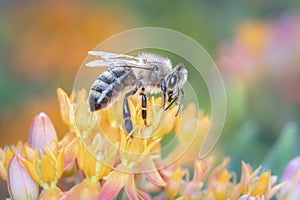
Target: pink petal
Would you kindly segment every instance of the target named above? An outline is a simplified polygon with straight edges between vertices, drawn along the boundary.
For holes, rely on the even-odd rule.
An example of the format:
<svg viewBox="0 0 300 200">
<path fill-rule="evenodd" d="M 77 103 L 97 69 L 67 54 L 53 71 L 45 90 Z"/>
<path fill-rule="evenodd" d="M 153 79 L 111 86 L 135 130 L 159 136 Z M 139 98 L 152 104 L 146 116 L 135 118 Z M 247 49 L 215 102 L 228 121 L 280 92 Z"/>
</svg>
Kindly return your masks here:
<svg viewBox="0 0 300 200">
<path fill-rule="evenodd" d="M 28 139 L 28 143 L 30 147 L 34 149 L 38 149 L 42 150 L 44 145 L 45 146 L 49 146 L 52 140 L 57 140 L 57 135 L 54 127 L 50 119 L 46 114 L 42 112 L 37 115 L 36 116 L 33 120 L 30 131 Z"/>
<path fill-rule="evenodd" d="M 98 182 L 94 183 L 90 183 L 85 179 L 80 183 L 74 186 L 73 188 L 63 195 L 63 197 L 59 199 L 62 200 L 66 200 L 83 199 L 96 199 L 99 194 L 100 190 L 100 183 Z"/>
<path fill-rule="evenodd" d="M 140 199 L 145 200 L 151 200 L 152 198 L 152 196 L 147 192 L 141 189 L 136 190 L 138 191 L 138 195 Z"/>
<path fill-rule="evenodd" d="M 129 198 L 129 199 L 134 200 L 139 200 L 138 195 L 137 189 L 135 183 L 134 178 L 134 174 L 129 174 L 129 176 L 127 182 L 125 186 L 125 191 Z"/>
<path fill-rule="evenodd" d="M 66 146 L 64 150 L 64 169 L 66 169 L 72 165 L 73 161 L 75 161 L 76 156 L 79 149 L 79 147 L 80 143 L 78 138 L 74 138 L 69 144 L 69 145 Z"/>
<path fill-rule="evenodd" d="M 150 180 L 149 181 L 155 185 L 160 186 L 165 186 L 166 184 L 164 180 L 162 178 L 160 174 L 156 168 L 154 163 L 150 156 L 149 155 L 142 164 L 143 169 L 145 172 L 146 177 Z"/>
<path fill-rule="evenodd" d="M 281 182 L 288 181 L 292 180 L 297 174 L 298 171 L 300 171 L 300 157 L 296 157 L 298 158 L 294 158 L 292 161 L 291 160 L 288 164 L 283 174 Z M 300 186 L 300 183 L 299 184 Z"/>
<path fill-rule="evenodd" d="M 56 188 L 47 190 L 46 189 L 42 190 L 42 191 L 39 197 L 39 200 L 56 200 L 60 199 L 63 195 L 63 193 L 61 189 L 57 187 Z"/>
<path fill-rule="evenodd" d="M 8 187 L 10 195 L 13 199 L 37 199 L 38 195 L 39 188 L 37 183 L 36 183 L 32 180 L 27 172 L 25 167 L 21 161 L 19 156 L 18 155 L 14 155 L 14 156 L 11 160 L 8 167 Z"/>
<path fill-rule="evenodd" d="M 129 176 L 129 174 L 123 172 L 117 171 L 113 171 L 109 176 L 107 181 L 106 182 L 103 186 L 97 199 L 98 200 L 110 200 L 117 196 L 122 188 L 123 188 L 125 184 L 128 180 Z"/>
<path fill-rule="evenodd" d="M 240 199 L 237 200 L 250 200 L 251 196 L 250 198 L 250 195 L 244 195 L 238 198 Z"/>
</svg>

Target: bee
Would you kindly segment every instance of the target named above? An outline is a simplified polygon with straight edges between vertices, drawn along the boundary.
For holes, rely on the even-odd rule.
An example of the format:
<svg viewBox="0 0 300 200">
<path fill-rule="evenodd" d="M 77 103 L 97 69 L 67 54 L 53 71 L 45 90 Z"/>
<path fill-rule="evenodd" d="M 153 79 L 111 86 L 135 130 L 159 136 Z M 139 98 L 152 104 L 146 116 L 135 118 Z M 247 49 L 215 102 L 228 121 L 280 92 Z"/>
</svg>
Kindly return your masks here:
<svg viewBox="0 0 300 200">
<path fill-rule="evenodd" d="M 184 94 L 183 87 L 187 79 L 188 72 L 187 71 L 183 64 L 178 64 L 173 68 L 171 61 L 167 58 L 162 56 L 150 53 L 142 53 L 135 57 L 129 55 L 96 51 L 89 51 L 88 54 L 94 56 L 99 57 L 102 59 L 93 60 L 85 64 L 88 67 L 107 67 L 105 71 L 95 80 L 90 89 L 88 99 L 90 110 L 93 111 L 99 110 L 105 108 L 117 100 L 122 94 L 126 92 L 123 102 L 123 118 L 125 122 L 125 128 L 127 133 L 131 132 L 133 128 L 128 102 L 129 96 L 134 95 L 138 91 L 140 92 L 142 104 L 142 117 L 146 126 L 148 126 L 146 121 L 147 111 L 147 93 L 156 94 L 162 92 L 162 108 L 167 111 L 175 102 L 178 103 L 178 109 L 175 116 L 177 116 L 181 109 L 183 104 Z M 166 107 L 166 101 L 168 101 L 168 105 Z"/>
</svg>

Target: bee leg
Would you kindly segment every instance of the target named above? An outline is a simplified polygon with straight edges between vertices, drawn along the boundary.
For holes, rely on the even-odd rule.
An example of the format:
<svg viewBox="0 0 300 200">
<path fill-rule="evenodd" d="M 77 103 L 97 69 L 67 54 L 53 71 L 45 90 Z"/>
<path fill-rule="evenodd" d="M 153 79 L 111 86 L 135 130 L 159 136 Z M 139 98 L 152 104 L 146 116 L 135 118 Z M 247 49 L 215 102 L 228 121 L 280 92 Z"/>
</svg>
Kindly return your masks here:
<svg viewBox="0 0 300 200">
<path fill-rule="evenodd" d="M 176 96 L 175 98 L 171 99 L 170 100 L 171 103 L 164 109 L 166 111 L 167 110 L 177 101 L 178 97 Z"/>
<path fill-rule="evenodd" d="M 142 92 L 140 94 L 142 97 L 142 117 L 144 121 L 144 125 L 147 127 L 148 127 L 147 120 L 146 121 L 147 111 L 147 97 L 145 93 L 143 92 L 145 92 L 145 88 L 142 88 Z"/>
<path fill-rule="evenodd" d="M 170 103 L 172 101 L 173 97 L 173 91 L 169 91 L 171 92 L 168 92 L 168 102 Z"/>
<path fill-rule="evenodd" d="M 164 79 L 162 79 L 161 82 L 161 88 L 163 96 L 163 103 L 162 108 L 164 109 L 165 108 L 166 98 L 166 84 Z"/>
<path fill-rule="evenodd" d="M 128 101 L 128 97 L 135 94 L 137 92 L 138 88 L 137 86 L 136 88 L 131 91 L 127 93 L 126 94 L 124 98 L 123 105 L 123 117 L 125 121 L 125 127 L 126 131 L 128 134 L 132 131 L 133 127 L 132 124 L 130 111 Z"/>
<path fill-rule="evenodd" d="M 181 96 L 178 108 L 177 112 L 175 116 L 176 118 L 177 116 L 178 115 L 180 110 L 181 110 L 183 104 L 184 94 L 183 90 L 181 89 L 180 88 Z M 178 94 L 179 96 L 179 91 Z"/>
</svg>

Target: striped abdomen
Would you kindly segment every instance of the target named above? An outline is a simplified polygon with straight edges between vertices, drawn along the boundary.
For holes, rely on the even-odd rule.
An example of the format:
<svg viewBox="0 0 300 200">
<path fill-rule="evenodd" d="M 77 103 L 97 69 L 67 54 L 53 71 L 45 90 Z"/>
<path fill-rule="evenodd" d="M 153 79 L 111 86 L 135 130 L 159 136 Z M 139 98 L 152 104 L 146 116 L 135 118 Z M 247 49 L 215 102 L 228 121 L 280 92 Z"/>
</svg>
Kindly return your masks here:
<svg viewBox="0 0 300 200">
<path fill-rule="evenodd" d="M 90 90 L 89 97 L 89 105 L 91 111 L 99 110 L 108 106 L 115 100 L 125 91 L 135 87 L 136 82 L 136 78 L 134 73 L 132 69 L 127 67 L 111 67 L 102 73 L 95 81 L 92 86 Z"/>
</svg>

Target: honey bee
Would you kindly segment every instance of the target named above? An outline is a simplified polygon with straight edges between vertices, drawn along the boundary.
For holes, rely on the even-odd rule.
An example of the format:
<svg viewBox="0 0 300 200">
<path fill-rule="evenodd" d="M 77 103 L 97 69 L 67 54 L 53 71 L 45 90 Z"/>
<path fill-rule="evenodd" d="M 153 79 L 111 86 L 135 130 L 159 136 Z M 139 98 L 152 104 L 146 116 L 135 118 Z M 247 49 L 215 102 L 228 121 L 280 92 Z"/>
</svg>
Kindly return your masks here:
<svg viewBox="0 0 300 200">
<path fill-rule="evenodd" d="M 146 121 L 147 111 L 147 93 L 155 94 L 162 92 L 162 108 L 165 110 L 169 109 L 176 101 L 178 104 L 178 109 L 175 116 L 177 116 L 181 109 L 183 104 L 184 94 L 183 87 L 187 79 L 188 72 L 187 71 L 183 64 L 178 64 L 173 68 L 170 59 L 162 56 L 150 53 L 141 53 L 136 57 L 128 55 L 104 52 L 100 51 L 89 51 L 88 54 L 94 56 L 101 57 L 101 59 L 91 61 L 85 64 L 88 67 L 107 67 L 107 69 L 95 80 L 90 89 L 88 98 L 90 110 L 93 111 L 99 110 L 104 108 L 116 101 L 122 94 L 126 92 L 123 102 L 123 116 L 125 123 L 125 128 L 127 133 L 131 132 L 133 128 L 131 118 L 128 102 L 128 97 L 139 91 L 142 98 L 142 117 L 146 126 L 148 126 Z M 166 106 L 166 99 L 168 96 L 168 106 Z"/>
</svg>

